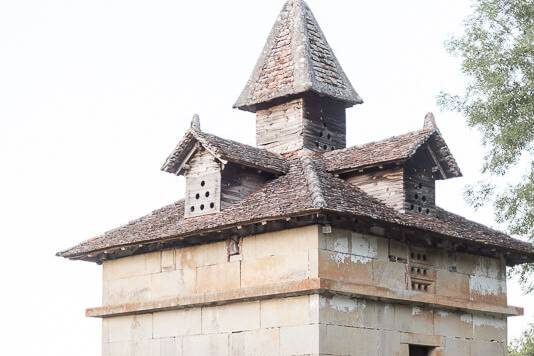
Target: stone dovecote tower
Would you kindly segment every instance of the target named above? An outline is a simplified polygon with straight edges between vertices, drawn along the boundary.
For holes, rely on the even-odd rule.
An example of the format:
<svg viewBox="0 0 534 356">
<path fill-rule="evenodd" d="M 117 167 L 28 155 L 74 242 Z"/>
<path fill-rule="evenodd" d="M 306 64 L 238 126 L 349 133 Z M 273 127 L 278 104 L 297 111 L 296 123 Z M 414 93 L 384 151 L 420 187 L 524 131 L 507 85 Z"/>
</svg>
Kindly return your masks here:
<svg viewBox="0 0 534 356">
<path fill-rule="evenodd" d="M 436 206 L 436 181 L 458 177 L 462 174 L 431 114 L 426 115 L 422 129 L 368 144 L 346 147 L 345 109 L 363 102 L 343 71 L 309 7 L 301 0 L 289 0 L 284 6 L 251 77 L 234 107 L 257 114 L 256 148 L 202 132 L 198 116 L 163 165 L 162 171 L 186 177 L 186 196 L 179 201 L 57 254 L 66 258 L 103 264 L 103 306 L 87 309 L 87 316 L 102 319 L 102 346 L 104 356 L 287 356 L 291 355 L 374 356 L 506 356 L 507 317 L 523 314 L 521 308 L 507 305 L 506 267 L 534 261 L 534 247 Z"/>
</svg>

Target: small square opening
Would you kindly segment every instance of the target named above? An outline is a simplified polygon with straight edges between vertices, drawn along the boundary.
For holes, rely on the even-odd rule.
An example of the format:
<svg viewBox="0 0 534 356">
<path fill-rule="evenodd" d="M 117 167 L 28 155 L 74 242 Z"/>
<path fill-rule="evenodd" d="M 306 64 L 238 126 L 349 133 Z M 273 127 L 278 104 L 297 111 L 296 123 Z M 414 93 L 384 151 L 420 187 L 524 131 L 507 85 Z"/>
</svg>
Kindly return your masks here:
<svg viewBox="0 0 534 356">
<path fill-rule="evenodd" d="M 417 345 L 409 345 L 409 356 L 430 356 L 432 351 L 435 348 L 423 346 Z"/>
</svg>

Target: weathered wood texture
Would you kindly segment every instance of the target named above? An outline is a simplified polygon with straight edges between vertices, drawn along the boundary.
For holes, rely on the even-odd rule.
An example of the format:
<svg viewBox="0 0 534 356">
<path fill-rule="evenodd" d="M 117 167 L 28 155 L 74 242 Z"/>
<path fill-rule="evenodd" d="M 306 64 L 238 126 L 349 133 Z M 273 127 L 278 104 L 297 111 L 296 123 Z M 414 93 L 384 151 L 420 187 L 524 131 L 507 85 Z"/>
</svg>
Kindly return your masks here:
<svg viewBox="0 0 534 356">
<path fill-rule="evenodd" d="M 271 107 L 265 110 L 257 111 L 256 136 L 257 147 L 266 149 L 273 152 L 280 153 L 292 152 L 301 149 L 303 145 L 302 133 L 303 131 L 304 103 L 304 99 L 300 98 L 286 103 Z"/>
<path fill-rule="evenodd" d="M 440 173 L 439 169 L 435 165 L 425 145 L 421 147 L 413 157 L 401 167 L 368 172 L 355 172 L 350 174 L 345 177 L 348 181 L 372 196 L 380 200 L 396 210 L 404 212 L 406 211 L 428 215 L 436 215 L 435 198 L 435 181 Z"/>
<path fill-rule="evenodd" d="M 304 149 L 316 151 L 327 151 L 346 148 L 346 121 L 345 108 L 342 103 L 319 97 L 308 95 L 302 98 L 298 98 L 282 104 L 276 105 L 257 112 L 257 123 L 256 128 L 257 146 L 278 153 L 286 153 Z"/>
<path fill-rule="evenodd" d="M 426 149 L 423 145 L 419 150 L 406 165 L 404 176 L 404 188 L 406 199 L 405 210 L 413 212 L 428 215 L 435 215 L 436 211 L 435 206 L 435 175 L 439 174 L 434 167 L 431 156 L 429 157 Z"/>
<path fill-rule="evenodd" d="M 304 132 L 303 130 L 304 143 L 303 141 L 304 148 L 320 151 L 330 151 L 346 148 L 346 116 L 345 107 L 339 103 L 323 98 L 311 97 L 305 98 Z"/>
<path fill-rule="evenodd" d="M 204 215 L 214 213 L 220 211 L 221 199 L 221 166 L 214 156 L 206 150 L 200 150 L 189 160 L 185 176 L 186 178 L 186 188 L 185 217 L 190 217 Z"/>
<path fill-rule="evenodd" d="M 403 210 L 405 205 L 404 180 L 404 171 L 402 167 L 392 169 L 383 170 L 361 174 L 354 174 L 347 177 L 347 181 L 361 189 L 368 194 L 380 200 L 389 206 L 397 210 Z"/>
<path fill-rule="evenodd" d="M 254 170 L 232 165 L 227 165 L 222 173 L 221 196 L 221 207 L 222 209 L 241 200 L 248 195 L 258 190 L 268 181 L 273 178 L 271 176 Z"/>
</svg>

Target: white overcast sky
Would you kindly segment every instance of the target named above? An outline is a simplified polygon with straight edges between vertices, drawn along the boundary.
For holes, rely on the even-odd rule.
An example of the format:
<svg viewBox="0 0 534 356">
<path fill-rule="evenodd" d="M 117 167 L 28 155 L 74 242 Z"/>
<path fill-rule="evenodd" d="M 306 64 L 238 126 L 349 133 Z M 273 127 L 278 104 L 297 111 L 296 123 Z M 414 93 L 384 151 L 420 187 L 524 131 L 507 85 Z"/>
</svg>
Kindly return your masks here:
<svg viewBox="0 0 534 356">
<path fill-rule="evenodd" d="M 234 0 L 225 1 L 115 0 L 72 1 L 66 0 L 0 0 L 0 236 L 2 243 L 0 302 L 3 308 L 1 324 L 2 355 L 94 356 L 100 354 L 100 321 L 84 318 L 84 308 L 100 305 L 101 290 L 100 267 L 91 263 L 73 262 L 54 257 L 55 252 L 120 225 L 181 197 L 184 181 L 159 171 L 159 167 L 188 127 L 192 113 L 200 113 L 203 130 L 254 145 L 254 115 L 231 109 L 249 75 L 284 1 Z M 439 125 L 466 177 L 438 184 L 438 203 L 448 209 L 495 227 L 490 211 L 473 212 L 462 200 L 463 186 L 478 179 L 483 155 L 479 134 L 467 128 L 461 116 L 439 112 L 434 99 L 441 89 L 461 90 L 463 81 L 458 65 L 443 49 L 443 41 L 462 28 L 462 21 L 469 11 L 468 0 L 412 0 L 402 1 L 308 0 L 311 7 L 351 81 L 366 103 L 348 111 L 348 143 L 353 145 L 420 128 L 427 111 L 434 111 Z M 510 304 L 524 306 L 529 317 L 512 319 L 509 334 L 516 337 L 534 313 L 534 297 L 522 297 L 515 283 L 510 285 Z"/>
</svg>

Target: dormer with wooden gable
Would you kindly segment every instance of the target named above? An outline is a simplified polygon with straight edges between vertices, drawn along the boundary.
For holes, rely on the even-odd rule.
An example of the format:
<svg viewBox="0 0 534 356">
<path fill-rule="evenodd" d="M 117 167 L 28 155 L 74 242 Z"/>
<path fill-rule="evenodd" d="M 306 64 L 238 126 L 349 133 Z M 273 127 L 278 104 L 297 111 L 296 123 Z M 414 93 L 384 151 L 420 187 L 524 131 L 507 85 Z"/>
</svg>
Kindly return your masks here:
<svg viewBox="0 0 534 356">
<path fill-rule="evenodd" d="M 276 154 L 202 132 L 200 128 L 199 116 L 195 115 L 192 121 L 191 128 L 168 158 L 161 169 L 166 172 L 178 175 L 182 175 L 186 178 L 185 217 L 192 217 L 216 213 L 243 198 L 277 176 L 287 172 L 287 164 L 281 157 Z"/>
<path fill-rule="evenodd" d="M 403 212 L 411 212 L 426 215 L 435 215 L 436 209 L 436 181 L 462 176 L 461 172 L 438 128 L 433 114 L 429 113 L 425 118 L 424 129 L 392 138 L 325 154 L 325 160 L 329 171 L 339 176 L 398 211 Z"/>
<path fill-rule="evenodd" d="M 300 0 L 291 0 L 286 3 L 273 28 L 253 73 L 234 107 L 256 113 L 256 136 L 257 146 L 280 154 L 303 150 L 307 150 L 323 152 L 346 148 L 346 109 L 363 102 L 345 74 L 308 5 Z"/>
</svg>

